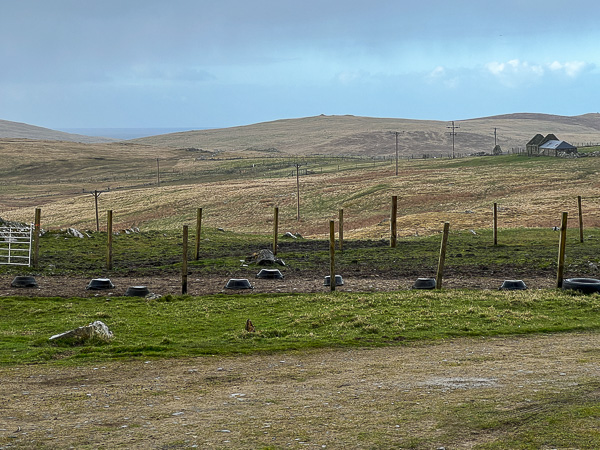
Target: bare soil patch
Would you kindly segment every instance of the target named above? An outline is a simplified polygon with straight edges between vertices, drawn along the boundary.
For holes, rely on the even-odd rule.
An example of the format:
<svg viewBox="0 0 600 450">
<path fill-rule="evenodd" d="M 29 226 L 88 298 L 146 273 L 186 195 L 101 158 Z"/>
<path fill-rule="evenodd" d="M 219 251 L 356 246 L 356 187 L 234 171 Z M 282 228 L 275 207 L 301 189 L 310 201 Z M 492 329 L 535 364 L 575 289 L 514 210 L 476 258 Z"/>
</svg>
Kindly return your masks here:
<svg viewBox="0 0 600 450">
<path fill-rule="evenodd" d="M 236 357 L 205 357 L 192 359 L 112 362 L 80 367 L 32 366 L 0 368 L 0 448 L 240 448 L 271 446 L 275 448 L 439 448 L 470 448 L 479 443 L 502 440 L 503 435 L 528 424 L 513 424 L 511 430 L 473 429 L 460 423 L 460 412 L 467 408 L 490 408 L 501 416 L 522 409 L 534 416 L 548 408 L 560 408 L 552 399 L 568 398 L 575 389 L 585 390 L 597 385 L 600 362 L 597 333 L 572 334 L 480 339 L 456 339 L 438 343 L 376 349 L 329 350 Z M 417 443 L 419 438 L 429 439 L 427 447 Z"/>
<path fill-rule="evenodd" d="M 71 276 L 36 276 L 37 288 L 14 288 L 10 285 L 14 276 L 2 275 L 0 279 L 0 296 L 63 297 L 123 296 L 129 286 L 147 286 L 152 293 L 163 295 L 181 295 L 181 277 L 173 275 L 158 275 L 122 277 L 109 277 L 116 288 L 108 290 L 85 290 L 91 278 Z M 244 278 L 245 276 L 226 277 L 213 275 L 199 277 L 191 275 L 188 279 L 188 295 L 196 296 L 222 293 L 229 294 L 272 293 L 309 293 L 330 291 L 330 287 L 324 285 L 324 277 L 329 273 L 323 273 L 321 277 L 291 273 L 282 280 L 248 278 L 254 289 L 234 290 L 224 288 L 229 278 Z M 392 291 L 411 288 L 417 277 L 395 277 L 386 273 L 359 277 L 343 277 L 345 285 L 336 287 L 336 291 L 345 292 L 359 292 Z M 512 277 L 487 276 L 483 274 L 459 275 L 444 279 L 443 288 L 498 289 L 504 280 Z M 551 276 L 539 276 L 523 278 L 529 288 L 536 289 L 553 288 L 555 281 Z"/>
</svg>

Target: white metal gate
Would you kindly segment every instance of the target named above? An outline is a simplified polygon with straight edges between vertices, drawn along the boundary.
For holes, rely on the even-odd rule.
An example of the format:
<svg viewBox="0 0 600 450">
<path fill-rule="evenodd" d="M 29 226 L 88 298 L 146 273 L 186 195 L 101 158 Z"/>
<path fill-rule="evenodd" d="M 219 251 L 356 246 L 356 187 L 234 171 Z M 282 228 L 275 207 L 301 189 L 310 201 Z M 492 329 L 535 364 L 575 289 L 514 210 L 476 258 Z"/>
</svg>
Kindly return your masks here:
<svg viewBox="0 0 600 450">
<path fill-rule="evenodd" d="M 31 262 L 31 253 L 33 230 L 33 224 L 25 227 L 0 227 L 0 264 L 9 265 L 23 265 L 30 266 Z"/>
</svg>

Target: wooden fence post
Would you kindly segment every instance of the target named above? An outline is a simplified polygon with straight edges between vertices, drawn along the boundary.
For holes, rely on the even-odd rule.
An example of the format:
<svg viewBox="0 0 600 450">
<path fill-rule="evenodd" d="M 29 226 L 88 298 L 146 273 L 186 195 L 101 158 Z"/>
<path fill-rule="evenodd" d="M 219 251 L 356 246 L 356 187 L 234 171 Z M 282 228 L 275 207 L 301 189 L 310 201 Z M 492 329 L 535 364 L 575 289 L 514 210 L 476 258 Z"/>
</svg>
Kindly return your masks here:
<svg viewBox="0 0 600 450">
<path fill-rule="evenodd" d="M 278 235 L 279 215 L 279 211 L 278 207 L 274 207 L 273 231 L 273 254 L 277 256 L 278 239 Z"/>
<path fill-rule="evenodd" d="M 113 234 L 112 230 L 113 226 L 113 211 L 108 209 L 107 214 L 107 270 L 113 270 L 113 257 L 112 246 Z"/>
<path fill-rule="evenodd" d="M 339 230 L 338 235 L 339 233 L 339 248 L 340 252 L 343 252 L 343 247 L 344 231 L 343 210 L 344 209 L 339 209 L 339 222 L 338 226 Z"/>
<path fill-rule="evenodd" d="M 336 280 L 335 279 L 335 223 L 332 219 L 330 222 L 330 291 L 335 291 Z"/>
<path fill-rule="evenodd" d="M 35 212 L 34 224 L 33 247 L 33 258 L 32 264 L 34 268 L 37 268 L 39 263 L 39 245 L 41 226 L 41 209 L 36 207 Z"/>
<path fill-rule="evenodd" d="M 390 223 L 390 231 L 391 235 L 390 240 L 390 247 L 395 249 L 397 238 L 397 200 L 397 196 L 392 196 L 392 203 Z"/>
<path fill-rule="evenodd" d="M 438 265 L 438 269 L 436 279 L 436 289 L 441 289 L 442 285 L 443 274 L 445 262 L 447 243 L 449 231 L 449 222 L 445 222 L 444 224 L 442 241 L 441 243 L 439 261 Z"/>
<path fill-rule="evenodd" d="M 296 164 L 296 172 L 297 202 L 297 221 L 300 221 L 300 192 L 299 173 L 299 164 Z"/>
<path fill-rule="evenodd" d="M 494 203 L 493 206 L 493 245 L 497 247 L 497 203 Z"/>
<path fill-rule="evenodd" d="M 579 221 L 580 241 L 582 244 L 584 241 L 583 218 L 582 207 L 582 197 L 578 195 L 578 205 Z"/>
<path fill-rule="evenodd" d="M 98 233 L 100 229 L 99 226 L 99 220 L 98 201 L 98 196 L 101 194 L 96 190 L 94 190 L 94 196 L 95 206 L 96 226 L 96 230 Z"/>
<path fill-rule="evenodd" d="M 562 212 L 562 219 L 560 231 L 559 249 L 558 260 L 557 281 L 556 285 L 558 289 L 562 288 L 563 281 L 564 267 L 565 249 L 566 243 L 567 221 L 568 212 Z"/>
<path fill-rule="evenodd" d="M 181 271 L 182 279 L 182 295 L 187 294 L 188 280 L 187 270 L 188 250 L 188 225 L 184 225 L 183 228 L 182 263 L 182 273 Z"/>
<path fill-rule="evenodd" d="M 196 229 L 195 242 L 195 261 L 199 260 L 200 244 L 201 233 L 202 219 L 202 212 L 203 212 L 202 208 L 198 208 L 197 211 Z"/>
</svg>

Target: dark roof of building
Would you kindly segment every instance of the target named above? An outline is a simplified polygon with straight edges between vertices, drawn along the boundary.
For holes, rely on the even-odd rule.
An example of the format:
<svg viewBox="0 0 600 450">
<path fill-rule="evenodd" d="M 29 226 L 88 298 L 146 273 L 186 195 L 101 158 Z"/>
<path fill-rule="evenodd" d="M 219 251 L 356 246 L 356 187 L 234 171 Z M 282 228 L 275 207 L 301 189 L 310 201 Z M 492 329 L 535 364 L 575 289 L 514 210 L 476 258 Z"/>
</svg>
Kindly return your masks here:
<svg viewBox="0 0 600 450">
<path fill-rule="evenodd" d="M 528 147 L 530 145 L 541 146 L 546 143 L 553 140 L 558 140 L 558 138 L 553 134 L 549 134 L 544 137 L 544 136 L 538 133 L 527 143 Z"/>
<path fill-rule="evenodd" d="M 570 149 L 569 150 L 575 149 L 577 148 L 568 143 L 564 141 L 556 140 L 550 140 L 539 146 L 541 150 L 542 149 L 564 150 Z"/>
<path fill-rule="evenodd" d="M 541 134 L 537 133 L 527 144 L 528 145 L 539 145 L 543 142 L 544 138 Z"/>
</svg>

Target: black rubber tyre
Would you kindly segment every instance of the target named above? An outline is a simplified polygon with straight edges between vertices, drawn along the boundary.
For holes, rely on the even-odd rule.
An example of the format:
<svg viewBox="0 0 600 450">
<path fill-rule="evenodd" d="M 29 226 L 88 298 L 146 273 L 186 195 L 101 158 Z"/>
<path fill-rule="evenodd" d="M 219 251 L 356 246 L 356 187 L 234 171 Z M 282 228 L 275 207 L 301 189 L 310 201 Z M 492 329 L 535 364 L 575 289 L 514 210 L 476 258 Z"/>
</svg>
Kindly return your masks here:
<svg viewBox="0 0 600 450">
<path fill-rule="evenodd" d="M 566 290 L 568 289 L 577 291 L 588 294 L 591 293 L 600 292 L 600 280 L 591 278 L 569 278 L 563 280 L 562 288 Z"/>
</svg>

